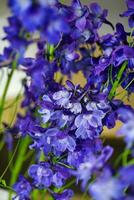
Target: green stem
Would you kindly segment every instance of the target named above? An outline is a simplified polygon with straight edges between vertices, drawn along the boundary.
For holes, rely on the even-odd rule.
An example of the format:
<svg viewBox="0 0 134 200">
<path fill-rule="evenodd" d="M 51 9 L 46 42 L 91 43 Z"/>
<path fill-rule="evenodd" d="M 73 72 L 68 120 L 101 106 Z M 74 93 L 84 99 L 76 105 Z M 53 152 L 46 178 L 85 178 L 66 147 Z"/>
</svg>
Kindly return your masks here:
<svg viewBox="0 0 134 200">
<path fill-rule="evenodd" d="M 17 63 L 15 60 L 12 65 L 12 68 L 8 76 L 8 77 L 4 90 L 1 101 L 0 106 L 0 127 L 2 122 L 2 117 L 4 109 L 5 102 L 6 98 L 10 83 L 12 79 L 14 71 L 16 68 Z"/>
<path fill-rule="evenodd" d="M 0 183 L 0 187 L 4 189 L 9 190 L 13 192 L 15 191 L 9 186 L 4 186 L 1 184 Z"/>
<path fill-rule="evenodd" d="M 10 161 L 12 157 L 13 153 L 14 152 L 10 151 L 8 153 L 8 161 Z M 9 167 L 9 171 L 12 172 L 13 168 L 13 162 L 12 162 Z"/>
<path fill-rule="evenodd" d="M 56 162 L 60 165 L 65 166 L 65 167 L 71 169 L 75 169 L 71 166 L 67 165 L 66 164 L 61 162 Z"/>
<path fill-rule="evenodd" d="M 14 104 L 18 103 L 18 101 L 22 99 L 22 95 L 19 93 L 15 99 L 11 104 L 4 107 L 4 111 L 5 110 L 12 108 L 14 105 Z"/>
<path fill-rule="evenodd" d="M 127 62 L 124 62 L 124 63 L 121 67 L 117 75 L 117 77 L 113 84 L 113 85 L 110 91 L 109 96 L 108 95 L 109 100 L 113 100 L 112 99 L 115 95 L 117 87 L 118 88 L 120 81 L 121 78 L 123 73 L 127 66 Z"/>
<path fill-rule="evenodd" d="M 123 166 L 127 166 L 128 161 L 128 157 L 130 153 L 130 149 L 125 149 L 124 153 L 123 151 L 122 162 Z"/>
<path fill-rule="evenodd" d="M 12 173 L 10 181 L 10 186 L 12 186 L 16 181 L 18 177 L 22 167 L 23 163 L 25 159 L 25 155 L 27 150 L 27 148 L 30 142 L 29 137 L 27 137 L 22 140 L 20 145 L 19 148 L 17 159 L 13 167 L 14 167 L 13 173 Z M 9 195 L 9 200 L 11 200 L 12 192 L 10 192 Z"/>
<path fill-rule="evenodd" d="M 133 78 L 124 89 L 125 90 L 127 90 L 130 85 L 134 82 L 134 78 Z M 126 91 L 122 91 L 122 92 L 116 94 L 116 96 L 117 96 L 125 92 Z"/>
<path fill-rule="evenodd" d="M 47 51 L 48 59 L 49 61 L 53 61 L 54 57 L 54 50 L 55 50 L 53 45 L 47 44 Z"/>
<path fill-rule="evenodd" d="M 113 78 L 112 76 L 113 72 L 112 74 L 113 70 L 113 66 L 111 64 L 110 69 L 110 81 L 113 86 Z"/>
<path fill-rule="evenodd" d="M 20 139 L 17 144 L 14 152 L 11 159 L 8 164 L 6 168 L 2 174 L 0 178 L 0 180 L 3 178 L 7 171 L 12 162 L 15 155 L 17 151 L 20 141 Z"/>
<path fill-rule="evenodd" d="M 72 179 L 71 181 L 64 186 L 60 188 L 57 192 L 61 192 L 66 189 L 70 188 L 70 186 L 72 186 L 75 182 L 76 184 L 76 179 Z"/>
<path fill-rule="evenodd" d="M 5 138 L 1 138 L 0 145 L 0 152 L 2 150 L 5 144 L 4 139 Z"/>
<path fill-rule="evenodd" d="M 127 166 L 132 165 L 134 164 L 134 159 L 130 160 L 127 164 Z"/>
</svg>

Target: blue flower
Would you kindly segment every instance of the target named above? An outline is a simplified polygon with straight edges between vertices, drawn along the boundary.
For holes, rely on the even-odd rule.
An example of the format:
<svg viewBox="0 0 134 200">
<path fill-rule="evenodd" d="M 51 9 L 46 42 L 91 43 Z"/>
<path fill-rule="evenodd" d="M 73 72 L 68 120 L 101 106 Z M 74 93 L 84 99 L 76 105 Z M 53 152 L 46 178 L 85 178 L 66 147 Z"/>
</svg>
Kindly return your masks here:
<svg viewBox="0 0 134 200">
<path fill-rule="evenodd" d="M 55 6 L 56 1 L 51 2 L 47 2 L 43 3 L 42 1 L 35 2 L 29 1 L 30 0 L 24 2 L 16 0 L 12 1 L 9 0 L 9 7 L 10 5 L 12 11 L 16 17 L 20 20 L 25 30 L 26 30 L 29 32 L 41 31 L 40 32 L 41 38 L 47 40 L 48 43 L 53 44 L 57 44 L 60 40 L 62 36 L 62 33 L 68 33 L 70 30 L 69 26 L 65 20 L 64 21 L 64 16 L 61 16 Z"/>
<path fill-rule="evenodd" d="M 74 116 L 72 115 L 68 115 L 63 113 L 63 111 L 59 110 L 57 111 L 53 111 L 51 115 L 51 120 L 55 122 L 56 122 L 58 128 L 59 127 L 61 129 L 66 127 L 64 126 L 69 127 L 71 125 L 74 119 Z"/>
<path fill-rule="evenodd" d="M 134 1 L 132 0 L 126 0 L 126 2 L 128 10 L 124 12 L 122 12 L 124 13 L 120 15 L 123 17 L 129 17 L 129 25 L 132 29 L 134 26 Z"/>
<path fill-rule="evenodd" d="M 82 114 L 78 115 L 75 119 L 75 125 L 77 128 L 76 132 L 75 133 L 77 138 L 81 137 L 82 138 L 84 139 L 89 138 L 93 138 L 99 136 L 99 133 L 103 130 L 101 129 L 102 125 L 102 119 L 104 118 L 105 114 L 100 110 L 95 110 L 97 111 L 93 111 L 93 113 L 89 114 Z"/>
<path fill-rule="evenodd" d="M 102 10 L 99 4 L 95 3 L 91 3 L 90 5 L 91 15 L 91 19 L 93 19 L 94 28 L 100 28 L 100 27 L 105 20 L 107 16 L 108 12 L 108 10 Z"/>
<path fill-rule="evenodd" d="M 134 115 L 132 119 L 127 121 L 127 122 L 123 124 L 119 131 L 116 133 L 119 135 L 124 136 L 124 139 L 127 145 L 127 148 L 131 148 L 134 144 L 134 125 L 133 120 L 134 122 Z"/>
<path fill-rule="evenodd" d="M 53 98 L 56 102 L 56 103 L 61 106 L 66 107 L 68 106 L 70 97 L 71 97 L 71 93 L 70 93 L 66 90 L 63 90 L 56 92 L 53 94 Z"/>
<path fill-rule="evenodd" d="M 18 181 L 13 185 L 13 188 L 17 194 L 17 196 L 18 196 L 20 200 L 24 200 L 24 199 L 28 200 L 30 198 L 28 198 L 30 194 L 31 190 L 32 192 L 32 187 L 28 181 L 22 176 L 20 176 Z"/>
<path fill-rule="evenodd" d="M 123 188 L 120 182 L 117 178 L 112 177 L 112 175 L 110 171 L 110 170 L 107 169 L 103 171 L 100 177 L 99 177 L 92 183 L 91 184 L 89 187 L 89 191 L 93 199 L 98 200 L 109 200 L 113 199 L 117 200 L 119 199 L 123 199 Z"/>
<path fill-rule="evenodd" d="M 46 131 L 44 136 L 41 140 L 42 144 L 44 141 L 44 151 L 47 146 L 49 146 L 49 147 L 54 149 L 55 154 L 58 154 L 66 151 L 67 150 L 73 152 L 75 150 L 76 144 L 75 140 L 64 131 L 64 132 L 59 130 L 56 128 L 51 128 Z"/>
<path fill-rule="evenodd" d="M 94 155 L 99 153 L 102 149 L 102 143 L 100 139 L 96 139 L 92 140 L 89 139 L 85 140 L 80 140 L 80 144 L 78 144 L 77 148 L 72 152 L 68 152 L 68 154 L 67 161 L 69 165 L 74 167 L 74 168 L 78 169 L 78 167 L 79 167 L 81 163 L 85 163 L 86 161 L 90 161 L 90 157 L 92 158 Z"/>
<path fill-rule="evenodd" d="M 43 162 L 39 164 L 35 164 L 31 165 L 28 171 L 29 176 L 33 179 L 35 185 L 40 188 L 46 188 L 50 187 L 52 183 L 53 173 L 51 169 L 50 170 L 50 165 L 47 163 L 43 163 Z"/>
<path fill-rule="evenodd" d="M 101 153 L 99 154 L 101 155 L 97 155 L 93 154 L 90 150 L 90 153 L 88 150 L 88 154 L 86 158 L 85 156 L 86 159 L 83 159 L 78 168 L 77 167 L 77 171 L 73 173 L 76 175 L 77 179 L 82 181 L 82 189 L 84 190 L 86 186 L 88 183 L 88 182 L 91 178 L 93 174 L 97 173 L 103 168 L 105 164 L 111 156 L 113 152 L 113 151 L 112 147 L 108 146 L 107 146 L 103 148 Z"/>
<path fill-rule="evenodd" d="M 50 110 L 46 109 L 40 109 L 39 112 L 41 115 L 43 125 L 44 124 L 48 122 L 50 120 L 51 114 Z"/>
<path fill-rule="evenodd" d="M 121 45 L 123 46 L 120 46 L 117 48 L 116 49 L 113 53 L 112 56 L 112 60 L 114 65 L 117 66 L 121 65 L 123 62 L 129 60 L 134 59 L 134 48 L 132 48 L 126 45 Z"/>
<path fill-rule="evenodd" d="M 120 169 L 118 174 L 119 174 L 120 181 L 122 182 L 124 188 L 127 188 L 127 193 L 124 194 L 126 200 L 127 198 L 129 200 L 133 199 L 134 193 L 134 165 L 132 164 L 133 165 L 123 167 Z"/>
<path fill-rule="evenodd" d="M 61 174 L 63 173 L 57 172 L 53 175 L 53 180 L 52 181 L 55 187 L 60 188 L 62 187 L 65 181 L 64 182 L 65 177 Z"/>
<path fill-rule="evenodd" d="M 52 197 L 53 196 L 55 200 L 71 200 L 74 194 L 72 190 L 71 189 L 67 189 L 62 192 L 60 193 L 52 193 Z"/>
</svg>

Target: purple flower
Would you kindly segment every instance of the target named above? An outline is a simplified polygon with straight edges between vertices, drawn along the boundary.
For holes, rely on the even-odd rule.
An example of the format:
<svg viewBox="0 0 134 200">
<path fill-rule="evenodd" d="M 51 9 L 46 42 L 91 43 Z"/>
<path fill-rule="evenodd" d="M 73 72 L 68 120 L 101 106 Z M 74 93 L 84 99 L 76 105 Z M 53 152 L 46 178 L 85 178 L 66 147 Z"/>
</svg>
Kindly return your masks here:
<svg viewBox="0 0 134 200">
<path fill-rule="evenodd" d="M 111 22 L 106 19 L 106 18 L 108 14 L 108 10 L 106 9 L 103 10 L 100 6 L 99 4 L 95 3 L 91 3 L 90 5 L 90 9 L 91 11 L 89 17 L 90 18 L 93 20 L 93 28 L 95 29 L 99 29 L 103 23 L 104 23 L 111 26 L 113 30 L 114 28 L 114 27 Z"/>
<path fill-rule="evenodd" d="M 133 120 L 134 122 L 134 115 L 133 118 L 125 123 L 124 123 L 120 129 L 117 133 L 118 135 L 123 136 L 124 136 L 124 139 L 127 145 L 127 148 L 131 148 L 134 144 L 134 125 Z"/>
<path fill-rule="evenodd" d="M 84 190 L 88 182 L 91 178 L 93 174 L 98 172 L 99 170 L 103 168 L 105 164 L 111 156 L 113 152 L 113 149 L 109 146 L 105 146 L 107 147 L 104 147 L 100 155 L 96 155 L 91 152 L 88 155 L 85 160 L 82 161 L 84 162 L 81 162 L 77 170 L 78 171 L 73 173 L 76 175 L 76 176 L 78 180 L 82 180 L 82 187 Z"/>
<path fill-rule="evenodd" d="M 57 104 L 64 107 L 68 106 L 70 97 L 71 97 L 71 93 L 70 93 L 66 90 L 62 90 L 57 92 L 56 91 L 53 95 L 53 98 L 56 102 Z"/>
<path fill-rule="evenodd" d="M 124 72 L 123 78 L 126 77 L 125 80 L 123 81 L 121 85 L 128 93 L 129 94 L 134 93 L 134 73 L 132 69 L 132 72 L 128 73 L 127 76 L 126 75 Z M 129 64 L 131 63 L 128 63 L 129 67 L 131 66 Z M 133 61 L 134 63 L 134 58 Z"/>
<path fill-rule="evenodd" d="M 123 107 L 119 107 L 116 112 L 117 118 L 118 119 L 124 123 L 129 122 L 132 118 L 133 120 L 134 114 L 134 110 L 129 106 L 121 106 Z"/>
<path fill-rule="evenodd" d="M 41 114 L 42 120 L 43 125 L 44 124 L 48 122 L 51 116 L 51 114 L 50 110 L 46 109 L 40 109 L 39 112 Z"/>
<path fill-rule="evenodd" d="M 128 148 L 131 148 L 133 146 L 134 142 L 134 126 L 133 122 L 134 118 L 134 110 L 129 106 L 126 106 L 118 108 L 116 112 L 117 114 L 117 119 L 121 120 L 123 123 L 122 127 L 118 130 L 117 135 L 122 136 L 124 136 L 124 139 L 126 143 Z"/>
<path fill-rule="evenodd" d="M 131 166 L 128 166 L 121 168 L 119 172 L 119 176 L 121 180 L 125 186 L 132 185 L 134 186 L 134 165 L 129 165 Z"/>
<path fill-rule="evenodd" d="M 65 190 L 61 193 L 52 193 L 53 196 L 55 200 L 71 200 L 71 199 L 73 196 L 74 195 L 72 190 L 68 189 L 66 190 Z"/>
<path fill-rule="evenodd" d="M 27 136 L 31 138 L 33 144 L 28 147 L 35 149 L 35 158 L 36 162 L 29 167 L 28 173 L 31 180 L 31 185 L 25 178 L 21 178 L 14 186 L 16 192 L 21 200 L 28 199 L 31 191 L 35 189 L 45 189 L 51 194 L 54 199 L 61 200 L 68 200 L 72 198 L 73 194 L 70 189 L 64 190 L 69 180 L 75 178 L 76 182 L 81 182 L 82 192 L 87 189 L 93 199 L 100 200 L 113 200 L 125 199 L 128 192 L 130 197 L 133 196 L 133 167 L 123 168 L 117 173 L 113 175 L 110 170 L 106 168 L 107 164 L 113 153 L 113 148 L 107 145 L 103 147 L 103 142 L 100 135 L 106 125 L 109 129 L 114 128 L 117 119 L 124 123 L 118 134 L 123 135 L 128 148 L 132 148 L 134 143 L 134 110 L 129 106 L 125 106 L 121 100 L 116 100 L 116 95 L 111 101 L 109 97 L 112 93 L 111 89 L 120 86 L 127 90 L 129 95 L 133 90 L 134 47 L 127 40 L 130 33 L 126 32 L 122 24 L 118 23 L 114 32 L 103 36 L 99 36 L 99 30 L 104 23 L 110 25 L 113 29 L 113 25 L 107 19 L 108 11 L 100 7 L 97 3 L 93 3 L 88 6 L 81 4 L 80 0 L 72 0 L 71 5 L 65 5 L 57 0 L 9 0 L 9 6 L 13 15 L 8 20 L 10 25 L 4 28 L 6 34 L 5 38 L 10 44 L 9 48 L 4 49 L 3 55 L 0 55 L 0 67 L 7 66 L 11 67 L 14 61 L 20 65 L 19 70 L 24 71 L 26 76 L 22 83 L 24 87 L 24 100 L 20 106 L 27 108 L 24 116 L 17 115 L 17 120 L 13 128 L 8 130 L 6 136 L 13 131 L 20 136 Z M 81 71 L 85 78 L 85 86 L 80 86 L 80 80 L 75 86 L 71 81 L 67 81 L 64 87 L 64 74 L 71 80 L 74 74 Z M 34 43 L 37 47 L 36 52 L 34 57 L 24 57 L 27 47 Z M 130 18 L 131 26 L 133 25 L 134 12 L 132 0 L 127 0 L 128 8 L 127 14 Z M 120 68 L 125 61 L 127 65 L 118 83 L 118 77 L 121 73 Z M 5 138 L 9 145 L 12 144 L 11 137 Z M 61 80 L 56 80 L 57 72 L 61 74 Z M 43 152 L 45 159 L 41 163 L 42 157 L 40 157 Z M 98 48 L 100 53 L 96 55 Z M 128 178 L 124 176 L 128 174 Z"/>
<path fill-rule="evenodd" d="M 48 2 L 44 3 L 41 1 L 35 2 L 29 1 L 25 1 L 25 3 L 20 2 L 22 1 L 14 0 L 13 2 L 9 0 L 9 5 L 12 11 L 19 19 L 23 25 L 24 28 L 29 32 L 40 31 L 42 38 L 48 41 L 47 42 L 51 44 L 56 44 L 60 41 L 62 33 L 68 33 L 70 30 L 68 25 L 64 19 L 64 16 L 61 16 L 58 11 L 56 7 L 54 7 L 55 3 L 50 3 Z"/>
<path fill-rule="evenodd" d="M 67 150 L 73 152 L 75 150 L 76 144 L 75 140 L 64 131 L 61 131 L 56 128 L 51 128 L 49 129 L 45 132 L 45 134 L 43 139 L 42 141 L 42 138 L 40 142 L 44 143 L 44 151 L 45 153 L 45 149 L 47 146 L 54 149 L 55 154 L 58 154 Z"/>
<path fill-rule="evenodd" d="M 125 199 L 131 200 L 133 198 L 134 194 L 134 165 L 129 165 L 131 166 L 126 166 L 121 168 L 119 171 L 119 176 L 120 180 L 122 183 L 124 188 L 127 188 L 127 193 L 123 194 L 125 195 Z"/>
<path fill-rule="evenodd" d="M 96 110 L 95 112 L 94 110 L 92 114 L 87 114 L 83 115 L 83 114 L 78 115 L 75 119 L 75 125 L 77 128 L 76 132 L 75 133 L 77 138 L 81 137 L 81 138 L 85 139 L 83 138 L 92 138 L 97 136 L 100 134 L 98 133 L 100 129 L 100 133 L 101 132 L 101 128 L 99 127 L 102 127 L 102 120 L 104 116 L 104 115 L 103 111 L 99 110 Z"/>
<path fill-rule="evenodd" d="M 78 144 L 76 150 L 72 152 L 68 152 L 67 163 L 71 166 L 72 166 L 77 169 L 80 165 L 80 164 L 85 162 L 88 161 L 88 160 L 91 155 L 91 158 L 93 154 L 95 155 L 99 153 L 102 149 L 102 144 L 100 139 L 96 139 L 92 140 L 89 139 L 85 140 L 80 140 L 80 143 Z"/>
<path fill-rule="evenodd" d="M 12 62 L 15 57 L 16 53 L 14 51 L 12 47 L 5 47 L 3 51 L 3 54 L 0 54 L 0 67 L 4 67 L 9 65 L 10 67 L 12 63 Z"/>
<path fill-rule="evenodd" d="M 102 10 L 99 4 L 95 3 L 91 3 L 90 5 L 91 15 L 91 19 L 93 19 L 94 28 L 100 28 L 100 27 L 105 20 L 107 16 L 108 12 L 108 10 Z"/>
<path fill-rule="evenodd" d="M 134 26 L 134 1 L 132 0 L 126 0 L 126 2 L 128 10 L 124 12 L 122 12 L 124 13 L 120 15 L 123 17 L 129 17 L 129 25 L 132 29 Z"/>
<path fill-rule="evenodd" d="M 43 162 L 39 164 L 35 164 L 31 165 L 28 171 L 29 176 L 33 179 L 35 185 L 40 188 L 40 187 L 43 188 L 45 187 L 46 188 L 50 187 L 52 183 L 53 173 L 51 169 L 50 170 L 50 165 L 47 163 L 43 163 Z"/>
<path fill-rule="evenodd" d="M 123 195 L 122 196 L 123 190 L 122 186 L 119 180 L 113 177 L 112 176 L 110 171 L 106 169 L 107 170 L 104 170 L 100 177 L 95 180 L 95 182 L 91 183 L 91 185 L 89 187 L 89 191 L 93 199 L 98 200 L 107 200 L 116 199 L 114 200 L 122 199 Z"/>
<path fill-rule="evenodd" d="M 18 196 L 20 200 L 24 200 L 24 199 L 28 200 L 30 198 L 28 198 L 32 189 L 32 188 L 29 182 L 22 176 L 20 176 L 18 181 L 13 185 L 13 188 L 17 194 L 17 196 Z"/>
<path fill-rule="evenodd" d="M 69 127 L 72 123 L 74 119 L 74 116 L 72 115 L 68 115 L 63 113 L 63 111 L 59 110 L 57 111 L 53 111 L 51 115 L 51 120 L 56 122 L 58 128 L 59 127 L 61 129 L 67 127 Z"/>
<path fill-rule="evenodd" d="M 53 177 L 53 181 L 52 181 L 54 185 L 58 188 L 62 187 L 63 186 L 63 182 L 64 178 L 60 172 L 58 172 L 54 174 Z"/>
<path fill-rule="evenodd" d="M 112 112 L 108 114 L 105 118 L 105 122 L 106 126 L 110 129 L 115 127 L 116 123 L 116 116 L 115 112 Z"/>
<path fill-rule="evenodd" d="M 121 46 L 120 46 L 117 48 L 116 49 L 113 53 L 112 55 L 112 59 L 115 66 L 119 66 L 121 64 L 125 61 L 129 60 L 134 59 L 134 48 L 129 47 L 125 45 Z"/>
</svg>

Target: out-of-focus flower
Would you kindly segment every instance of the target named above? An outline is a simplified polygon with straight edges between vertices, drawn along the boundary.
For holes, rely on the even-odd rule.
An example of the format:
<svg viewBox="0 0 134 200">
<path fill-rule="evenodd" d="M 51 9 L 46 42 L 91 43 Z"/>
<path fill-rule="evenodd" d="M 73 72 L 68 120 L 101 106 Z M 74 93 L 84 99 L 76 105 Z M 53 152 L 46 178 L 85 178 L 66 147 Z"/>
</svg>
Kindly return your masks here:
<svg viewBox="0 0 134 200">
<path fill-rule="evenodd" d="M 44 3 L 41 1 L 36 2 L 28 1 L 23 2 L 19 1 L 11 1 L 9 0 L 9 5 L 11 9 L 15 16 L 16 17 L 20 20 L 24 28 L 29 32 L 40 31 L 41 33 L 41 37 L 48 41 L 51 44 L 57 44 L 61 38 L 62 37 L 62 33 L 68 33 L 69 31 L 69 27 L 65 20 L 63 15 L 61 16 L 56 8 L 55 8 L 53 2 L 52 4 L 48 2 L 46 3 Z"/>
<path fill-rule="evenodd" d="M 89 155 L 89 157 L 84 161 L 86 162 L 81 162 L 76 173 L 75 172 L 77 179 L 82 181 L 82 186 L 83 190 L 85 189 L 86 185 L 87 185 L 89 180 L 91 180 L 93 174 L 98 172 L 99 170 L 103 168 L 105 164 L 111 156 L 113 152 L 113 149 L 109 146 L 107 146 L 103 148 L 102 152 L 99 156 L 95 156 L 91 151 Z"/>
<path fill-rule="evenodd" d="M 120 129 L 117 134 L 120 135 L 124 136 L 124 139 L 127 145 L 127 148 L 131 148 L 134 144 L 134 125 L 133 120 L 134 122 L 134 116 L 133 118 L 125 123 L 124 123 Z"/>
<path fill-rule="evenodd" d="M 124 12 L 122 12 L 124 13 L 120 15 L 123 17 L 129 17 L 129 25 L 132 29 L 134 26 L 134 1 L 132 0 L 126 0 L 126 2 L 128 10 Z"/>
<path fill-rule="evenodd" d="M 110 170 L 106 169 L 107 170 L 104 170 L 102 174 L 101 174 L 99 178 L 89 185 L 89 191 L 94 200 L 109 200 L 114 199 L 116 200 L 123 199 L 123 188 L 120 182 L 117 177 L 113 178 L 111 173 Z"/>
</svg>

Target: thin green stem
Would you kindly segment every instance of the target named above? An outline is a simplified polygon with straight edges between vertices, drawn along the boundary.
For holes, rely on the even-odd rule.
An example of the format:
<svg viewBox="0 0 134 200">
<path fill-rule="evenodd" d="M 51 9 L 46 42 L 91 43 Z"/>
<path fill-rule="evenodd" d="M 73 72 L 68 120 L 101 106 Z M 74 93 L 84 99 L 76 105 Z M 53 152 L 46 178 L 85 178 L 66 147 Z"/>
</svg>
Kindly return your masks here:
<svg viewBox="0 0 134 200">
<path fill-rule="evenodd" d="M 72 179 L 71 181 L 61 188 L 60 188 L 58 192 L 61 191 L 62 191 L 69 188 L 71 186 L 76 182 L 76 179 Z"/>
<path fill-rule="evenodd" d="M 12 151 L 8 151 L 8 161 L 10 161 L 12 157 L 13 153 Z M 13 161 L 9 167 L 10 172 L 12 172 L 13 166 Z"/>
<path fill-rule="evenodd" d="M 134 82 L 134 78 L 133 78 L 124 89 L 125 90 L 127 90 L 130 85 Z M 116 96 L 117 96 L 125 92 L 126 91 L 122 91 L 122 92 L 116 94 Z"/>
<path fill-rule="evenodd" d="M 4 189 L 10 190 L 10 191 L 14 192 L 14 190 L 9 186 L 4 186 L 1 184 L 0 183 L 0 187 Z"/>
<path fill-rule="evenodd" d="M 113 72 L 112 74 L 113 70 L 113 66 L 111 64 L 110 69 L 110 81 L 113 86 L 113 78 L 112 76 Z"/>
<path fill-rule="evenodd" d="M 22 96 L 19 94 L 18 94 L 14 101 L 9 105 L 5 106 L 4 109 L 5 110 L 10 109 L 8 108 L 12 108 L 12 105 L 13 107 L 15 103 L 17 103 L 21 98 L 22 100 Z"/>
<path fill-rule="evenodd" d="M 117 167 L 120 163 L 121 162 L 123 153 L 121 153 L 116 159 L 114 162 L 114 167 L 117 168 Z"/>
<path fill-rule="evenodd" d="M 0 177 L 0 180 L 2 180 L 2 179 L 6 173 L 13 160 L 18 148 L 18 147 L 20 143 L 20 139 L 17 144 L 13 154 L 7 166 L 4 171 Z"/>
<path fill-rule="evenodd" d="M 11 174 L 10 185 L 11 186 L 15 183 L 21 170 L 23 163 L 25 159 L 25 155 L 27 150 L 28 144 L 29 146 L 30 141 L 29 137 L 25 137 L 27 138 L 23 138 L 23 140 L 22 140 L 20 145 L 19 148 L 18 155 L 20 156 L 17 156 L 17 159 L 13 167 L 14 167 L 13 173 Z M 12 193 L 10 191 L 9 196 L 9 200 L 11 200 Z"/>
<path fill-rule="evenodd" d="M 120 81 L 121 78 L 123 73 L 125 70 L 127 66 L 127 62 L 124 62 L 124 63 L 121 67 L 117 75 L 117 77 L 113 84 L 113 85 L 108 96 L 109 100 L 113 100 L 112 99 L 115 95 L 117 89 L 119 85 Z"/>
<path fill-rule="evenodd" d="M 57 162 L 57 164 L 64 166 L 67 168 L 71 169 L 75 169 L 71 166 L 67 165 L 66 164 L 61 162 Z"/>
<path fill-rule="evenodd" d="M 14 112 L 11 120 L 9 124 L 9 127 L 12 127 L 14 120 L 15 120 L 18 108 L 18 105 L 16 104 Z"/>
<path fill-rule="evenodd" d="M 2 122 L 2 117 L 4 109 L 5 102 L 7 94 L 9 87 L 10 84 L 15 70 L 17 65 L 17 63 L 15 60 L 12 65 L 12 68 L 8 76 L 8 78 L 4 89 L 1 101 L 0 106 L 0 127 Z"/>
</svg>

